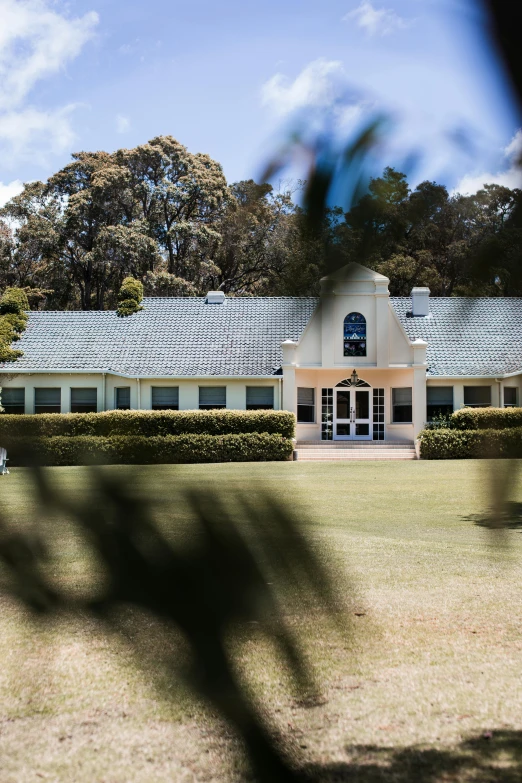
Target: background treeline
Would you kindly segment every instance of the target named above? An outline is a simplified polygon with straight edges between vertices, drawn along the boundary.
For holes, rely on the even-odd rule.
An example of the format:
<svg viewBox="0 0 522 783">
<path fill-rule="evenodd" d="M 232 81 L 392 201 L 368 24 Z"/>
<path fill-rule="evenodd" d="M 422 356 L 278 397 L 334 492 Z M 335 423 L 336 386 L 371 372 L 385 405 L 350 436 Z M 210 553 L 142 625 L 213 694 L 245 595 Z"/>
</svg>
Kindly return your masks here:
<svg viewBox="0 0 522 783">
<path fill-rule="evenodd" d="M 341 208 L 329 208 L 319 226 L 311 229 L 296 194 L 287 189 L 276 193 L 270 184 L 257 184 L 251 180 L 228 185 L 220 165 L 205 154 L 193 154 L 169 135 L 130 150 L 73 154 L 73 161 L 46 181 L 30 183 L 0 211 L 0 291 L 9 286 L 27 288 L 31 306 L 52 309 L 114 309 L 122 280 L 129 275 L 143 281 L 146 296 L 201 295 L 214 288 L 232 295 L 316 295 L 321 275 L 354 260 L 391 277 L 391 294 L 408 295 L 413 285 L 428 285 L 434 295 L 522 295 L 522 191 L 490 184 L 473 196 L 450 195 L 444 186 L 427 181 L 410 190 L 406 176 L 390 167 L 369 183 L 368 193 L 346 214 Z"/>
</svg>

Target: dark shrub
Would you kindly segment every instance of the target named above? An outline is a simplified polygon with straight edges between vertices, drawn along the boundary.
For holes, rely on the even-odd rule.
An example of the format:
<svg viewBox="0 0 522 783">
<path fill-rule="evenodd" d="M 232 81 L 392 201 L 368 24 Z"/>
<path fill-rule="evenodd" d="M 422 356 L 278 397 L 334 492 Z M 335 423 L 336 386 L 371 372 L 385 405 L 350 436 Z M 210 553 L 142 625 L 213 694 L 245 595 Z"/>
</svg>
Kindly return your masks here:
<svg viewBox="0 0 522 783">
<path fill-rule="evenodd" d="M 293 450 L 292 441 L 277 434 L 254 433 L 219 435 L 191 434 L 171 436 L 60 436 L 29 438 L 3 438 L 2 445 L 7 448 L 11 466 L 22 466 L 36 463 L 48 466 L 81 465 L 94 463 L 101 464 L 152 464 L 281 461 L 289 459 Z"/>
<path fill-rule="evenodd" d="M 522 408 L 493 408 L 463 408 L 456 411 L 451 415 L 450 426 L 455 429 L 464 430 L 491 429 L 504 429 L 522 426 Z"/>
<path fill-rule="evenodd" d="M 160 436 L 190 434 L 222 435 L 226 434 L 257 433 L 278 434 L 287 438 L 293 437 L 295 430 L 295 415 L 286 411 L 244 411 L 222 410 L 196 411 L 149 411 L 122 410 L 99 413 L 21 415 L 0 415 L 0 438 L 27 436 L 35 437 L 44 436 L 78 436 L 82 435 L 103 436 L 121 435 L 136 436 Z"/>
<path fill-rule="evenodd" d="M 478 458 L 522 458 L 522 427 L 514 427 L 509 429 L 497 430 L 493 429 L 469 430 L 444 429 L 432 430 L 425 430 L 420 434 L 421 458 L 426 459 L 455 459 Z"/>
</svg>

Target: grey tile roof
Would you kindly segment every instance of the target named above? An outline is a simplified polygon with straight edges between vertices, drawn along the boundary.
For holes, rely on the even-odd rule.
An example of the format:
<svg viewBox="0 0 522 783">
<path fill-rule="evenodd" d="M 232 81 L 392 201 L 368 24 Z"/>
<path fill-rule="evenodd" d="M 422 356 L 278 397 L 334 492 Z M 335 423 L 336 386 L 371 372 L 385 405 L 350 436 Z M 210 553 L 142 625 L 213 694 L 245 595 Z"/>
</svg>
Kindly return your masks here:
<svg viewBox="0 0 522 783">
<path fill-rule="evenodd" d="M 408 317 L 411 307 L 411 299 L 407 297 L 392 297 L 390 300 L 403 326 L 411 340 L 421 338 L 427 341 L 428 376 L 481 376 L 492 377 L 522 370 L 522 298 L 494 298 L 430 297 L 430 315 L 426 317 Z"/>
<path fill-rule="evenodd" d="M 145 298 L 143 311 L 126 318 L 118 318 L 114 312 L 44 311 L 30 313 L 27 331 L 14 347 L 22 349 L 24 355 L 14 363 L 0 364 L 0 369 L 42 372 L 49 370 L 107 370 L 128 375 L 146 377 L 171 376 L 177 377 L 228 376 L 267 376 L 276 374 L 282 363 L 281 342 L 286 339 L 298 340 L 318 303 L 316 298 L 259 297 L 255 298 L 227 298 L 224 304 L 207 304 L 203 298 Z"/>
<path fill-rule="evenodd" d="M 128 318 L 118 318 L 114 312 L 90 312 L 70 311 L 34 312 L 30 314 L 28 327 L 18 346 L 25 354 L 15 363 L 0 364 L 0 369 L 39 372 L 62 370 L 86 370 L 109 371 L 143 377 L 268 376 L 277 374 L 282 362 L 280 343 L 286 339 L 299 340 L 318 302 L 316 298 L 259 297 L 255 298 L 227 298 L 223 305 L 206 304 L 202 298 L 145 298 L 143 311 Z M 422 338 L 427 341 L 428 376 L 477 376 L 491 377 L 522 370 L 522 298 L 430 298 L 430 317 L 410 318 L 411 298 L 391 296 L 390 301 L 410 339 Z"/>
</svg>

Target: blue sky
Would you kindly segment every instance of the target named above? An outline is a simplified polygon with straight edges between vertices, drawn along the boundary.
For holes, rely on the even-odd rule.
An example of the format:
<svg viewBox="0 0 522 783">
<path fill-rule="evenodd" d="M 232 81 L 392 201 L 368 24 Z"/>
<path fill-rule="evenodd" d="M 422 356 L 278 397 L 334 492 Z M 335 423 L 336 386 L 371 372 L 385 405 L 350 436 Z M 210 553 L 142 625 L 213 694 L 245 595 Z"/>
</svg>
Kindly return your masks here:
<svg viewBox="0 0 522 783">
<path fill-rule="evenodd" d="M 387 164 L 400 166 L 410 151 L 421 153 L 418 166 L 410 171 L 412 183 L 428 177 L 472 193 L 485 181 L 498 181 L 515 187 L 520 175 L 513 162 L 522 145 L 521 121 L 511 106 L 504 83 L 484 37 L 480 12 L 471 0 L 287 0 L 183 0 L 71 0 L 0 0 L 0 202 L 17 191 L 24 180 L 43 179 L 68 162 L 71 151 L 132 147 L 160 134 L 171 134 L 193 151 L 207 152 L 221 163 L 229 182 L 257 175 L 298 112 L 309 111 L 311 119 L 323 116 L 328 105 L 349 91 L 350 101 L 338 121 L 341 132 L 348 134 L 370 114 L 383 109 L 395 117 L 394 129 L 375 163 L 376 169 Z M 455 132 L 466 134 L 466 144 L 455 144 Z"/>
</svg>

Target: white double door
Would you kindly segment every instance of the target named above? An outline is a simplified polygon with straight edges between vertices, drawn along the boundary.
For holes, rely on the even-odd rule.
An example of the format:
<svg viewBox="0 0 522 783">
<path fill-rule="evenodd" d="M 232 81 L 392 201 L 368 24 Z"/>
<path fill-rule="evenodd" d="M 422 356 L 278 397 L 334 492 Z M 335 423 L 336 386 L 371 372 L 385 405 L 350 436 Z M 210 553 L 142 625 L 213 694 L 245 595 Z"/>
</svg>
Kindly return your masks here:
<svg viewBox="0 0 522 783">
<path fill-rule="evenodd" d="M 371 388 L 356 388 L 349 388 L 335 389 L 335 405 L 334 440 L 371 440 L 373 436 L 372 425 Z"/>
</svg>

